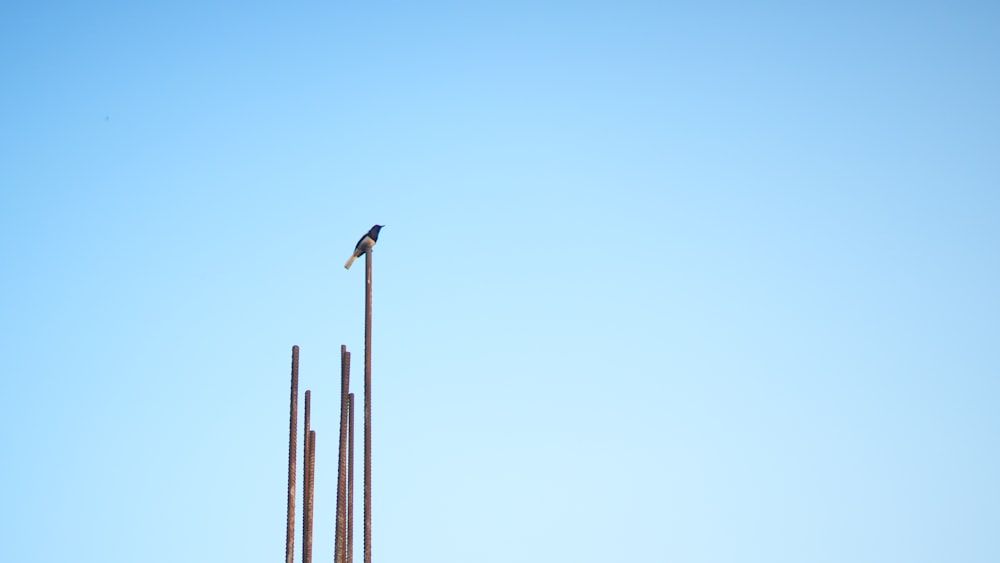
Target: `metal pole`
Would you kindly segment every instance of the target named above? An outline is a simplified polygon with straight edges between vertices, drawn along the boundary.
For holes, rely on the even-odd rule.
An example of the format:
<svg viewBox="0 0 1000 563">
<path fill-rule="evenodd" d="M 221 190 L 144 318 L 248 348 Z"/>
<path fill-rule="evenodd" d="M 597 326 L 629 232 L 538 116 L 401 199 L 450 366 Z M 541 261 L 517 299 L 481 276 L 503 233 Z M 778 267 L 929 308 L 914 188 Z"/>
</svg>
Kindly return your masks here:
<svg viewBox="0 0 1000 563">
<path fill-rule="evenodd" d="M 292 349 L 289 433 L 288 460 L 288 481 L 286 527 L 286 563 L 293 563 L 294 555 L 294 524 L 296 473 L 297 423 L 297 400 L 298 378 L 299 348 L 296 344 Z"/>
<path fill-rule="evenodd" d="M 308 518 L 306 546 L 306 552 L 308 555 L 308 559 L 304 559 L 302 563 L 312 563 L 313 527 L 314 490 L 315 464 L 316 432 L 313 430 L 309 430 L 309 481 L 308 504 Z"/>
<path fill-rule="evenodd" d="M 353 518 L 354 506 L 353 507 L 354 476 L 354 393 L 349 393 L 348 398 L 348 465 L 347 474 L 348 478 L 347 491 L 347 535 L 345 563 L 353 563 Z"/>
<path fill-rule="evenodd" d="M 303 452 L 303 511 L 302 520 L 303 524 L 302 535 L 302 563 L 308 563 L 311 557 L 311 550 L 307 546 L 307 542 L 309 535 L 309 518 L 310 514 L 309 505 L 311 501 L 309 492 L 310 486 L 310 407 L 311 391 L 307 389 L 304 396 L 304 416 L 303 431 L 304 435 Z"/>
<path fill-rule="evenodd" d="M 346 349 L 346 345 L 341 345 L 341 407 L 338 461 L 337 496 L 336 515 L 335 548 L 335 563 L 344 563 L 346 547 L 346 512 L 347 494 L 346 487 L 347 475 L 348 407 L 350 360 L 350 353 Z"/>
<path fill-rule="evenodd" d="M 372 548 L 371 537 L 371 336 L 372 314 L 372 248 L 368 247 L 366 251 L 366 289 L 365 312 L 365 340 L 364 391 L 365 395 L 364 416 L 365 451 L 364 456 L 364 563 L 371 563 Z"/>
</svg>

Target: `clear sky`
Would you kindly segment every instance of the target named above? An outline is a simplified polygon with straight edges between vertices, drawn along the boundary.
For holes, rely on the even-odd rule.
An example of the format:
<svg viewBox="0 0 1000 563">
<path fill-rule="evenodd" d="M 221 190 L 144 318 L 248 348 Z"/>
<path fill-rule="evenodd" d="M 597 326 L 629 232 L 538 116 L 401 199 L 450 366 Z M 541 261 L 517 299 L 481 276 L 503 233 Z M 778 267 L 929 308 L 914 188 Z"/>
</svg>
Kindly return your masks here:
<svg viewBox="0 0 1000 563">
<path fill-rule="evenodd" d="M 341 268 L 358 237 L 374 223 L 386 224 L 374 256 L 374 557 L 382 562 L 997 562 L 1000 547 L 1000 8 L 989 2 L 453 2 L 6 2 L 0 14 L 0 562 L 281 561 L 284 553 L 288 381 L 291 345 L 301 345 L 301 389 L 312 388 L 317 447 L 315 558 L 332 560 L 339 345 L 355 353 L 353 390 L 361 395 L 364 264 Z"/>
</svg>

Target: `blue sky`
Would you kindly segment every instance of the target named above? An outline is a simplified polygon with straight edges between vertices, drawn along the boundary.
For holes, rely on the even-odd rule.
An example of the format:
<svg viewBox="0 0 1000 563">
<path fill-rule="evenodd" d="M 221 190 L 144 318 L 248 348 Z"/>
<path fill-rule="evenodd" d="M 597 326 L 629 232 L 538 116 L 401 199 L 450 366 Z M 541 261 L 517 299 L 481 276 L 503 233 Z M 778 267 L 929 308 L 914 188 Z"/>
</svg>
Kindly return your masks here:
<svg viewBox="0 0 1000 563">
<path fill-rule="evenodd" d="M 986 2 L 694 3 L 643 2 L 189 3 L 34 3 L 0 7 L 0 434 L 2 561 L 274 561 L 283 557 L 289 348 L 301 345 L 301 389 L 312 388 L 317 447 L 315 558 L 332 557 L 339 345 L 355 353 L 353 391 L 362 394 L 363 269 L 340 267 L 359 236 L 374 223 L 385 224 L 374 258 L 374 558 L 392 561 L 988 562 L 1000 559 L 1000 347 L 1000 108 L 1000 9 Z"/>
</svg>

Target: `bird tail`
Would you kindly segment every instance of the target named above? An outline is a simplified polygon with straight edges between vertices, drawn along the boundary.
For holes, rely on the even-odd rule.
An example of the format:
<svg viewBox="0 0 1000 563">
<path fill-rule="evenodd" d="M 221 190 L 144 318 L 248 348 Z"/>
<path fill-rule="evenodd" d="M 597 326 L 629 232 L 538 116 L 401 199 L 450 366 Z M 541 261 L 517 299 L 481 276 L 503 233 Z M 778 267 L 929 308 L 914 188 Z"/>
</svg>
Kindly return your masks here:
<svg viewBox="0 0 1000 563">
<path fill-rule="evenodd" d="M 345 269 L 349 269 L 357 257 L 354 253 L 349 258 L 345 263 L 344 265 Z"/>
</svg>

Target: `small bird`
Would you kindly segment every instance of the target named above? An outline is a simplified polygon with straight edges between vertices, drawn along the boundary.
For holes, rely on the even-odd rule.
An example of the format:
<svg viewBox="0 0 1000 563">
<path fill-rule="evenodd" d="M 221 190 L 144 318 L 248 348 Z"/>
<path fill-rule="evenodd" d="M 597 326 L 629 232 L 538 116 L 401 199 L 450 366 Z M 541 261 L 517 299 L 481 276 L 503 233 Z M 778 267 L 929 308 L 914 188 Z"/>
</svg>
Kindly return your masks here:
<svg viewBox="0 0 1000 563">
<path fill-rule="evenodd" d="M 374 225 L 358 242 L 352 254 L 344 265 L 345 269 L 349 269 L 355 260 L 363 254 L 376 243 L 381 229 L 385 225 Z"/>
</svg>

